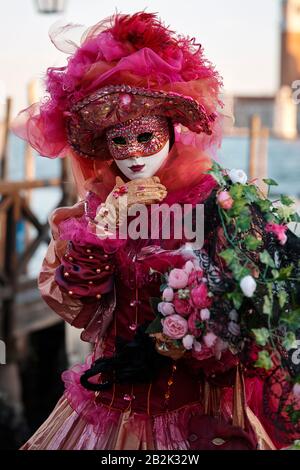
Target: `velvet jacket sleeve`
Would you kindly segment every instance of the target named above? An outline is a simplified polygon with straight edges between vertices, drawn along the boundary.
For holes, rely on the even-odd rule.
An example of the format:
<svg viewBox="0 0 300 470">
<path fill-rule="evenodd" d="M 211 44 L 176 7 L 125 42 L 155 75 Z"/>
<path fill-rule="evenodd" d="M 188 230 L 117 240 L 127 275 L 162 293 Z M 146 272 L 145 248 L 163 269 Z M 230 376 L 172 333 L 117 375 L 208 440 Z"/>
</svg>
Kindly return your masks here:
<svg viewBox="0 0 300 470">
<path fill-rule="evenodd" d="M 91 247 L 86 245 L 82 246 L 73 245 L 70 241 L 59 239 L 59 226 L 60 222 L 69 218 L 80 217 L 84 214 L 84 200 L 71 207 L 61 207 L 52 212 L 49 218 L 49 222 L 52 236 L 38 278 L 38 284 L 42 297 L 52 310 L 73 326 L 84 329 L 90 322 L 97 309 L 104 301 L 103 297 L 113 289 L 113 265 L 110 255 L 106 254 L 98 246 L 96 251 Z"/>
</svg>

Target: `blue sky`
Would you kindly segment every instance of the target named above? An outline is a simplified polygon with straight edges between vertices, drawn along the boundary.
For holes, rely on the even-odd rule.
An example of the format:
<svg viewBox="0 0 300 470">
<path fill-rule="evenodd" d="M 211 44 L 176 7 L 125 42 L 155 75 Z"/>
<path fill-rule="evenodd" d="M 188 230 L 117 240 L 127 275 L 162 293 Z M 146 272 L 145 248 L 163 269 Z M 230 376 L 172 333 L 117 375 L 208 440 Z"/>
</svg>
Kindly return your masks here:
<svg viewBox="0 0 300 470">
<path fill-rule="evenodd" d="M 225 91 L 236 94 L 273 94 L 278 85 L 280 33 L 280 0 L 115 0 L 68 0 L 67 8 L 63 16 L 69 20 L 89 26 L 111 14 L 117 9 L 123 12 L 133 12 L 144 9 L 159 12 L 160 17 L 172 28 L 181 33 L 193 36 L 203 45 L 207 56 L 216 66 L 224 78 Z M 1 3 L 0 52 L 0 98 L 2 103 L 4 93 L 13 96 L 15 103 L 14 108 L 18 109 L 26 105 L 26 84 L 32 79 L 41 77 L 48 66 L 64 64 L 67 56 L 55 49 L 48 37 L 48 30 L 51 24 L 59 19 L 59 15 L 40 15 L 36 13 L 33 0 L 10 0 Z"/>
</svg>

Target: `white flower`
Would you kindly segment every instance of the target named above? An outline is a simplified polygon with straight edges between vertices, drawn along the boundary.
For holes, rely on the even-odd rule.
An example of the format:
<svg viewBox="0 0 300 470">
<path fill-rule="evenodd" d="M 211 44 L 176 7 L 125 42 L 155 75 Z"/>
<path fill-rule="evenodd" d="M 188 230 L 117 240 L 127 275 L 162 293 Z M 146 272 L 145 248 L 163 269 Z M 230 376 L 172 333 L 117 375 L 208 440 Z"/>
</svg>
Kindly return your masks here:
<svg viewBox="0 0 300 470">
<path fill-rule="evenodd" d="M 175 311 L 174 308 L 173 304 L 172 304 L 168 302 L 159 302 L 157 306 L 158 311 L 163 315 L 165 316 L 172 315 L 174 312 Z"/>
<path fill-rule="evenodd" d="M 201 309 L 200 314 L 201 319 L 202 321 L 209 320 L 210 316 L 210 312 L 206 307 L 205 309 Z"/>
<path fill-rule="evenodd" d="M 246 275 L 240 282 L 240 287 L 242 291 L 246 297 L 252 297 L 256 289 L 256 282 L 254 278 L 250 275 Z"/>
<path fill-rule="evenodd" d="M 200 352 L 202 348 L 202 346 L 200 342 L 194 339 L 193 345 L 193 349 L 197 352 Z"/>
<path fill-rule="evenodd" d="M 234 336 L 238 336 L 240 333 L 240 328 L 239 324 L 236 323 L 232 321 L 230 323 L 229 321 L 228 328 L 229 332 Z"/>
<path fill-rule="evenodd" d="M 296 398 L 300 399 L 300 383 L 296 383 L 295 385 L 294 383 L 293 389 L 293 393 Z"/>
<path fill-rule="evenodd" d="M 174 297 L 174 292 L 172 288 L 170 287 L 168 287 L 164 289 L 162 296 L 163 300 L 168 302 L 172 302 L 172 301 Z"/>
<path fill-rule="evenodd" d="M 246 184 L 247 180 L 247 176 L 245 172 L 243 170 L 239 169 L 231 169 L 229 173 L 229 177 L 233 183 L 237 183 Z"/>
<path fill-rule="evenodd" d="M 184 336 L 182 340 L 183 346 L 188 350 L 192 349 L 194 341 L 194 337 L 195 336 L 188 334 Z"/>
<path fill-rule="evenodd" d="M 238 318 L 238 314 L 236 310 L 234 309 L 229 312 L 229 316 L 230 320 L 237 322 Z"/>
</svg>

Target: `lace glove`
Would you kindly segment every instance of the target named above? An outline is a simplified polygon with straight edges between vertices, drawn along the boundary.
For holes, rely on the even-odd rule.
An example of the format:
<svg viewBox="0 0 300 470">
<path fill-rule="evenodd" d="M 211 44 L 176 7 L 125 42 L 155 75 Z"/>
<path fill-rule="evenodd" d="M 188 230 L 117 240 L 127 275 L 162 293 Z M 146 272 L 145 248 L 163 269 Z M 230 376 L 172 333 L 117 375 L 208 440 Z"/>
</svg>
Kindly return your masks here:
<svg viewBox="0 0 300 470">
<path fill-rule="evenodd" d="M 167 189 L 161 184 L 157 175 L 149 178 L 132 180 L 126 183 L 119 177 L 116 177 L 116 184 L 114 188 L 107 198 L 105 202 L 98 207 L 94 222 L 89 221 L 90 229 L 100 238 L 106 238 L 115 235 L 117 229 L 121 227 L 127 215 L 129 208 L 135 204 L 143 204 L 148 205 L 161 202 L 167 196 Z"/>
</svg>

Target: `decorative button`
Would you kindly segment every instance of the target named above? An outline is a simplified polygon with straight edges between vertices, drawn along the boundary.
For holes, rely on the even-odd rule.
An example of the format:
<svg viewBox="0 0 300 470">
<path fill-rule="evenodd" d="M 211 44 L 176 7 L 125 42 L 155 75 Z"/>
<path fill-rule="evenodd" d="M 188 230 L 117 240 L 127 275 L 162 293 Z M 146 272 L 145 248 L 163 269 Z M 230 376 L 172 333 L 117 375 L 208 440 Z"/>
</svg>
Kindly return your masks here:
<svg viewBox="0 0 300 470">
<path fill-rule="evenodd" d="M 129 329 L 132 331 L 135 331 L 137 328 L 137 324 L 134 323 L 129 325 Z"/>
<path fill-rule="evenodd" d="M 65 272 L 64 275 L 65 277 L 69 277 L 70 274 L 67 272 Z"/>
<path fill-rule="evenodd" d="M 136 398 L 135 397 L 134 395 L 124 394 L 123 399 L 126 401 L 131 401 Z"/>
<path fill-rule="evenodd" d="M 100 273 L 101 271 L 100 267 L 99 269 L 98 267 L 96 270 L 97 273 Z"/>
<path fill-rule="evenodd" d="M 105 270 L 109 270 L 110 268 L 109 264 L 108 266 L 107 264 L 105 267 Z"/>
<path fill-rule="evenodd" d="M 94 257 L 95 256 L 91 255 L 90 254 L 89 259 L 94 259 Z"/>
<path fill-rule="evenodd" d="M 92 280 L 90 281 L 89 282 L 90 285 L 94 283 L 93 282 Z"/>
<path fill-rule="evenodd" d="M 218 438 L 214 438 L 212 441 L 213 444 L 217 446 L 223 445 L 226 441 L 224 439 L 220 438 L 216 437 Z"/>
<path fill-rule="evenodd" d="M 91 249 L 87 249 L 86 251 L 87 253 L 91 253 Z"/>
<path fill-rule="evenodd" d="M 73 291 L 69 290 L 71 291 L 68 291 L 69 296 L 70 295 L 73 295 Z"/>
<path fill-rule="evenodd" d="M 98 299 L 102 298 L 101 297 L 101 294 L 97 294 L 96 297 Z"/>
<path fill-rule="evenodd" d="M 133 307 L 134 307 L 140 304 L 142 302 L 138 300 L 133 300 L 130 302 L 130 306 Z"/>
</svg>

